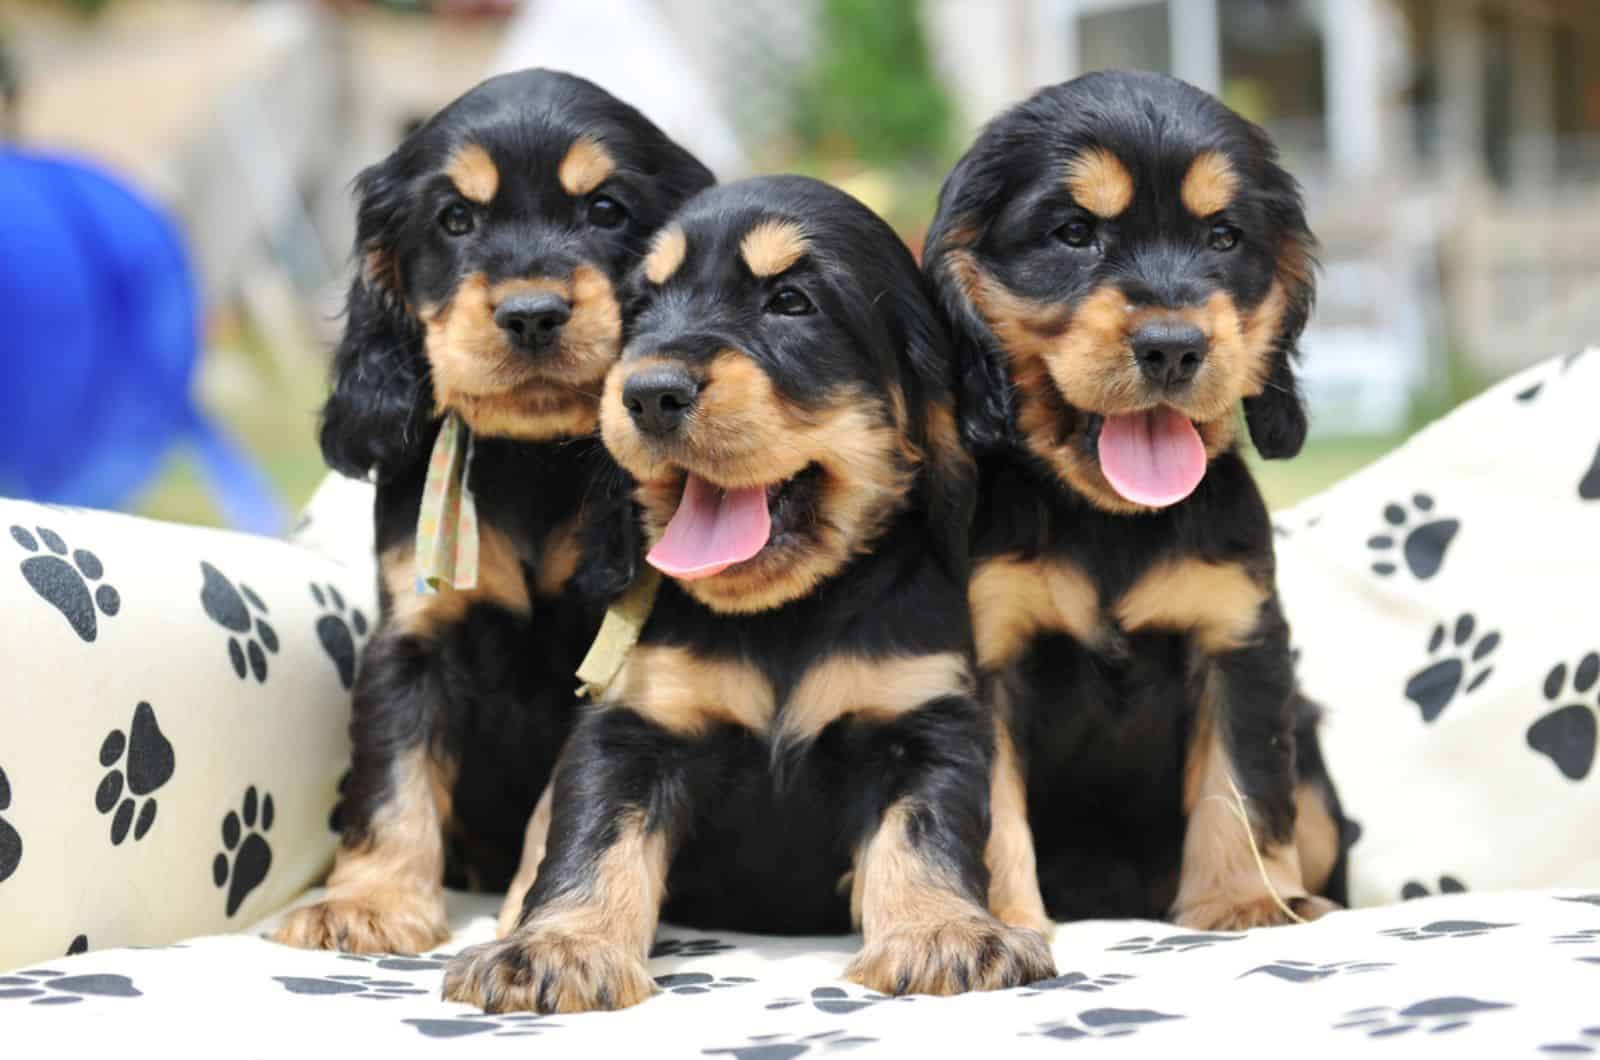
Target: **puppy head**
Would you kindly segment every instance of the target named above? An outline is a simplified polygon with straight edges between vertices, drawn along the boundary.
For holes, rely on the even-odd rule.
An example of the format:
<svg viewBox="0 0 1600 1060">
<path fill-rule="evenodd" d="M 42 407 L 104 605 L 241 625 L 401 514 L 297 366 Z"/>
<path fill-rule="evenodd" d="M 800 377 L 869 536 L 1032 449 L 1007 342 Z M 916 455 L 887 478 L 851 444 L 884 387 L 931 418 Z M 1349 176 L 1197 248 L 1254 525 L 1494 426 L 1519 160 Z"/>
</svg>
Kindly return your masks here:
<svg viewBox="0 0 1600 1060">
<path fill-rule="evenodd" d="M 746 181 L 703 193 L 663 230 L 630 285 L 630 341 L 606 381 L 600 420 L 604 441 L 621 465 L 637 477 L 652 563 L 679 580 L 691 595 L 719 612 L 759 612 L 802 597 L 871 545 L 892 517 L 915 508 L 926 514 L 939 557 L 962 578 L 973 496 L 973 469 L 957 435 L 952 400 L 953 367 L 947 338 L 909 251 L 885 223 L 843 192 L 807 178 L 780 177 Z"/>
<path fill-rule="evenodd" d="M 1241 399 L 1252 439 L 1264 457 L 1292 457 L 1303 443 L 1307 423 L 1291 363 L 1314 298 L 1311 236 L 1296 183 L 1276 162 L 1276 151 L 1263 132 L 1197 89 L 1168 77 L 1104 72 L 1048 88 L 993 121 L 945 182 L 925 264 L 958 331 L 965 431 L 979 447 L 1019 443 L 1047 463 L 1067 484 L 1107 511 L 1140 511 L 1175 503 L 1199 484 L 1208 459 L 1231 447 Z"/>
<path fill-rule="evenodd" d="M 643 252 L 653 232 L 679 203 L 713 181 L 707 170 L 635 110 L 587 81 L 551 71 L 531 70 L 489 79 L 444 109 L 407 138 L 393 154 L 357 177 L 357 276 L 350 291 L 346 332 L 334 362 L 335 385 L 323 415 L 322 446 L 330 466 L 359 477 L 375 466 L 383 478 L 422 456 L 430 420 L 451 411 L 482 434 L 538 440 L 593 431 L 601 381 L 620 350 L 621 321 L 614 285 Z"/>
</svg>

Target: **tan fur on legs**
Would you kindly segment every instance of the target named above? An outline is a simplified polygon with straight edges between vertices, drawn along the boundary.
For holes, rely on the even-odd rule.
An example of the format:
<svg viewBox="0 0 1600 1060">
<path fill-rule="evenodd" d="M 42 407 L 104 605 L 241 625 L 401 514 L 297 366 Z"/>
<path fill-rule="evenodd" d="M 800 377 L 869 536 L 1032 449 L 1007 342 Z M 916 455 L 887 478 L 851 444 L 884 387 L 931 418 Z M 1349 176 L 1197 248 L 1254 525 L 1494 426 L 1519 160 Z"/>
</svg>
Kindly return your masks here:
<svg viewBox="0 0 1600 1060">
<path fill-rule="evenodd" d="M 545 852 L 552 816 L 554 780 L 545 788 L 530 818 L 526 831 L 520 863 L 497 918 L 497 937 L 504 938 L 512 932 L 521 918 L 526 895 L 532 888 Z"/>
<path fill-rule="evenodd" d="M 876 832 L 859 853 L 852 879 L 852 913 L 864 935 L 863 946 L 844 974 L 847 979 L 879 992 L 899 995 L 915 993 L 947 995 L 972 990 L 999 990 L 1053 976 L 1056 970 L 1047 944 L 1036 930 L 1006 926 L 970 898 L 914 849 L 907 830 L 911 806 L 903 801 L 889 808 Z"/>
<path fill-rule="evenodd" d="M 1046 913 L 1038 881 L 1034 846 L 1027 815 L 1025 782 L 1008 729 L 1001 723 L 997 728 L 991 790 L 991 831 L 984 856 L 990 873 L 988 904 L 990 912 L 1007 925 L 1033 929 L 1049 940 L 1053 935 L 1054 925 Z"/>
<path fill-rule="evenodd" d="M 374 817 L 367 840 L 360 848 L 340 847 L 324 900 L 291 912 L 272 935 L 273 941 L 306 949 L 335 949 L 353 953 L 422 953 L 448 939 L 449 931 L 442 894 L 443 860 L 442 828 L 448 815 L 449 783 L 441 768 L 419 748 L 398 760 L 392 798 Z"/>
<path fill-rule="evenodd" d="M 1309 919 L 1326 912 L 1331 903 L 1310 896 L 1304 884 L 1299 856 L 1294 842 L 1274 842 L 1254 825 L 1247 800 L 1241 808 L 1241 796 L 1216 715 L 1219 677 L 1213 671 L 1208 680 L 1186 766 L 1184 804 L 1187 817 L 1179 888 L 1174 907 L 1174 920 L 1184 927 L 1197 930 L 1239 930 L 1291 922 L 1294 918 Z"/>
<path fill-rule="evenodd" d="M 645 965 L 664 894 L 669 857 L 665 835 L 645 830 L 641 812 L 619 822 L 617 839 L 596 862 L 590 880 L 545 902 L 508 937 L 466 949 L 447 965 L 442 997 L 475 1005 L 489 1013 L 522 1010 L 546 1013 L 565 1013 L 626 1008 L 648 998 L 656 989 Z"/>
</svg>

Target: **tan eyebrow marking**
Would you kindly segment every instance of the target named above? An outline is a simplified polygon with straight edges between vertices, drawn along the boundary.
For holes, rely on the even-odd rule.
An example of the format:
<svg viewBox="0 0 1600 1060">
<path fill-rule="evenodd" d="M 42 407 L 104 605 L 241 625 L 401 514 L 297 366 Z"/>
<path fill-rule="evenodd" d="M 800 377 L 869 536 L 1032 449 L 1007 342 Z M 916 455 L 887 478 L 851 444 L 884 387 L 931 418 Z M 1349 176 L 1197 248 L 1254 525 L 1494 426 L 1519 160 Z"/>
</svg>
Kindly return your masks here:
<svg viewBox="0 0 1600 1060">
<path fill-rule="evenodd" d="M 1102 147 L 1094 147 L 1081 152 L 1067 166 L 1066 185 L 1078 204 L 1101 218 L 1112 218 L 1122 213 L 1131 203 L 1134 193 L 1134 181 L 1128 169 L 1116 155 Z"/>
<path fill-rule="evenodd" d="M 791 267 L 809 251 L 809 241 L 798 225 L 790 221 L 769 219 L 759 223 L 743 236 L 740 246 L 741 255 L 754 276 L 764 278 L 780 274 Z"/>
<path fill-rule="evenodd" d="M 445 172 L 462 196 L 481 205 L 488 204 L 494 197 L 498 187 L 499 177 L 498 169 L 486 150 L 479 144 L 466 144 L 457 149 L 452 155 Z"/>
<path fill-rule="evenodd" d="M 685 231 L 674 222 L 658 232 L 645 259 L 644 272 L 650 283 L 659 286 L 667 282 L 681 266 L 686 256 L 687 247 Z"/>
<path fill-rule="evenodd" d="M 1224 210 L 1232 203 L 1239 186 L 1239 175 L 1227 157 L 1216 151 L 1206 151 L 1195 157 L 1184 178 L 1180 192 L 1183 204 L 1190 213 L 1199 218 L 1206 218 Z"/>
<path fill-rule="evenodd" d="M 615 161 L 602 144 L 588 136 L 580 136 L 569 148 L 559 167 L 558 178 L 564 190 L 570 195 L 576 197 L 586 195 L 598 188 L 616 169 Z"/>
</svg>

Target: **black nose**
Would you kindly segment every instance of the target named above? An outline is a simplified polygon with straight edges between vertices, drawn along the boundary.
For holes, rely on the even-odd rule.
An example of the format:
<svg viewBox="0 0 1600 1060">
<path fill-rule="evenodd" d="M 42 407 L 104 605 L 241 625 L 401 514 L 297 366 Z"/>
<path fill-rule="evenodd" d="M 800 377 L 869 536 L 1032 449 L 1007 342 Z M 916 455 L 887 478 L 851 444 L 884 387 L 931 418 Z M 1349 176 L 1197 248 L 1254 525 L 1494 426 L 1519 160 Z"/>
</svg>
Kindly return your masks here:
<svg viewBox="0 0 1600 1060">
<path fill-rule="evenodd" d="M 1199 327 L 1182 320 L 1161 320 L 1140 326 L 1132 337 L 1133 352 L 1141 370 L 1149 381 L 1163 387 L 1173 387 L 1191 381 L 1205 360 L 1210 342 Z"/>
<path fill-rule="evenodd" d="M 571 314 L 571 307 L 565 299 L 554 293 L 516 294 L 504 300 L 495 310 L 494 319 L 514 345 L 529 352 L 540 352 L 551 347 Z"/>
<path fill-rule="evenodd" d="M 674 365 L 656 365 L 636 371 L 624 384 L 622 395 L 624 405 L 641 431 L 651 435 L 664 436 L 676 431 L 697 400 L 699 389 L 697 382 L 684 368 Z"/>
</svg>

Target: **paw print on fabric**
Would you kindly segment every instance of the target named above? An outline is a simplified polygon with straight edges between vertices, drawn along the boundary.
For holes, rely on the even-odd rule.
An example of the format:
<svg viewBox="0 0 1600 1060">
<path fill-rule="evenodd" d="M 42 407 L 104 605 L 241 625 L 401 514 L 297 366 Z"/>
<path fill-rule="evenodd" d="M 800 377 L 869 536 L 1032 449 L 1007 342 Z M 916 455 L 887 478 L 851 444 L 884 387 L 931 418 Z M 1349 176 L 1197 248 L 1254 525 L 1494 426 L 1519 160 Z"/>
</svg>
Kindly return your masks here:
<svg viewBox="0 0 1600 1060">
<path fill-rule="evenodd" d="M 432 991 L 405 980 L 375 978 L 357 974 L 341 974 L 318 978 L 285 976 L 271 977 L 291 993 L 301 995 L 354 997 L 375 1000 L 394 1000 L 408 996 L 431 995 Z"/>
<path fill-rule="evenodd" d="M 401 956 L 393 955 L 381 956 L 350 954 L 338 954 L 341 960 L 365 964 L 387 971 L 441 971 L 456 954 L 450 953 L 433 953 L 421 956 Z"/>
<path fill-rule="evenodd" d="M 1442 938 L 1466 938 L 1482 936 L 1496 930 L 1518 926 L 1513 924 L 1486 922 L 1471 920 L 1442 920 L 1431 922 L 1416 928 L 1406 927 L 1386 929 L 1379 934 L 1411 941 L 1424 941 Z"/>
<path fill-rule="evenodd" d="M 1404 695 L 1419 707 L 1424 722 L 1431 723 L 1455 700 L 1458 694 L 1469 695 L 1483 685 L 1494 671 L 1490 659 L 1501 640 L 1499 632 L 1486 632 L 1474 638 L 1478 631 L 1475 615 L 1463 612 L 1451 627 L 1442 622 L 1436 625 L 1428 643 L 1430 662 L 1410 677 L 1404 689 Z"/>
<path fill-rule="evenodd" d="M 716 989 L 721 989 L 747 985 L 756 981 L 754 978 L 738 976 L 720 977 L 705 973 L 693 972 L 669 974 L 655 977 L 654 982 L 662 991 L 680 995 L 692 995 L 709 993 Z"/>
<path fill-rule="evenodd" d="M 1469 1026 L 1474 1017 L 1490 1012 L 1512 1008 L 1511 1004 L 1458 996 L 1427 999 L 1399 1009 L 1383 1006 L 1374 1006 L 1348 1011 L 1341 1022 L 1333 1024 L 1334 1030 L 1361 1029 L 1370 1038 L 1392 1037 L 1418 1030 L 1433 1034 L 1446 1033 Z"/>
<path fill-rule="evenodd" d="M 117 590 L 109 584 L 100 584 L 91 595 L 89 584 L 100 580 L 104 574 L 103 564 L 95 554 L 83 548 L 71 552 L 71 562 L 67 562 L 68 546 L 58 534 L 44 527 L 35 527 L 37 537 L 19 524 L 10 528 L 11 536 L 20 548 L 29 553 L 40 553 L 41 544 L 53 555 L 35 555 L 21 561 L 20 569 L 25 579 L 38 595 L 63 615 L 77 635 L 85 642 L 95 642 L 99 629 L 98 615 L 115 616 L 121 608 L 121 598 Z"/>
<path fill-rule="evenodd" d="M 1580 500 L 1587 501 L 1600 500 L 1600 447 L 1597 447 L 1593 461 L 1578 485 L 1578 493 Z"/>
<path fill-rule="evenodd" d="M 119 998 L 133 998 L 144 996 L 127 976 L 101 973 L 68 976 L 54 969 L 30 969 L 7 975 L 0 975 L 0 1002 L 28 1000 L 31 1005 L 54 1006 L 79 1003 L 90 997 Z"/>
<path fill-rule="evenodd" d="M 824 986 L 812 989 L 808 998 L 785 997 L 776 999 L 765 1006 L 767 1010 L 780 1010 L 810 1004 L 818 1011 L 831 1015 L 849 1015 L 885 1002 L 905 1002 L 913 1000 L 910 996 L 894 997 L 856 988 L 850 990 L 836 986 Z"/>
<path fill-rule="evenodd" d="M 1550 942 L 1554 945 L 1585 945 L 1600 944 L 1600 928 L 1587 928 L 1552 936 Z"/>
<path fill-rule="evenodd" d="M 237 586 L 209 563 L 201 561 L 200 566 L 203 577 L 200 599 L 205 613 L 214 621 L 232 634 L 228 641 L 229 658 L 235 673 L 241 680 L 253 672 L 258 682 L 265 682 L 268 673 L 267 652 L 277 654 L 279 643 L 276 632 L 264 619 L 253 614 L 252 610 L 263 615 L 269 611 L 262 599 L 242 582 Z"/>
<path fill-rule="evenodd" d="M 1135 979 L 1133 975 L 1121 973 L 1108 973 L 1096 976 L 1081 972 L 1074 971 L 1043 980 L 1035 981 L 1019 992 L 1021 996 L 1035 996 L 1042 992 L 1063 990 L 1076 992 L 1097 993 Z"/>
<path fill-rule="evenodd" d="M 1381 513 L 1389 529 L 1369 538 L 1367 544 L 1372 553 L 1371 569 L 1380 576 L 1392 576 L 1402 564 L 1417 579 L 1426 580 L 1435 576 L 1442 565 L 1447 550 L 1460 528 L 1459 519 L 1434 515 L 1435 502 L 1431 495 L 1419 492 L 1413 495 L 1409 504 L 1389 503 Z"/>
<path fill-rule="evenodd" d="M 423 1018 L 403 1019 L 402 1023 L 412 1027 L 427 1038 L 446 1039 L 485 1034 L 500 1038 L 536 1036 L 549 1030 L 560 1029 L 561 1024 L 550 1021 L 548 1017 L 527 1013 L 498 1014 L 464 1013 L 452 1019 L 433 1019 Z"/>
<path fill-rule="evenodd" d="M 1518 402 L 1526 404 L 1534 401 L 1542 392 L 1547 382 L 1563 374 L 1582 356 L 1585 351 L 1580 349 L 1562 356 L 1556 371 L 1545 378 L 1537 381 L 1515 394 L 1515 398 Z"/>
<path fill-rule="evenodd" d="M 1020 1032 L 1022 1037 L 1038 1036 L 1065 1041 L 1093 1038 L 1128 1037 L 1153 1024 L 1185 1019 L 1185 1016 L 1144 1009 L 1098 1008 L 1080 1012 L 1075 1020 L 1061 1020 L 1039 1024 L 1034 1032 Z"/>
<path fill-rule="evenodd" d="M 1584 779 L 1589 773 L 1595 760 L 1597 737 L 1596 707 L 1592 695 L 1600 678 L 1600 653 L 1589 652 L 1570 671 L 1565 663 L 1558 663 L 1547 674 L 1543 687 L 1544 698 L 1553 705 L 1565 697 L 1583 697 L 1577 701 L 1561 704 L 1535 721 L 1527 730 L 1526 740 L 1529 747 L 1552 761 L 1563 775 L 1574 781 Z"/>
<path fill-rule="evenodd" d="M 14 873 L 20 864 L 23 850 L 21 836 L 12 825 L 0 815 L 0 882 L 4 881 Z M 12 794 L 9 781 L 4 770 L 0 767 L 0 814 L 9 809 L 11 804 Z"/>
<path fill-rule="evenodd" d="M 1457 878 L 1449 875 L 1441 875 L 1437 880 L 1438 894 L 1454 894 L 1465 893 L 1469 890 L 1466 885 Z M 1424 882 L 1409 881 L 1403 885 L 1400 896 L 1402 900 L 1411 900 L 1428 896 L 1432 893 Z"/>
<path fill-rule="evenodd" d="M 154 711 L 149 702 L 140 702 L 136 707 L 126 734 L 120 729 L 112 730 L 103 740 L 98 753 L 100 765 L 108 770 L 95 791 L 94 805 L 101 815 L 113 814 L 109 836 L 113 845 L 120 845 L 128 835 L 131 826 L 134 841 L 144 838 L 155 822 L 158 807 L 153 794 L 171 779 L 175 771 L 175 751 L 161 730 Z"/>
<path fill-rule="evenodd" d="M 1264 975 L 1284 981 L 1297 984 L 1318 982 L 1335 976 L 1363 974 L 1395 967 L 1392 963 L 1372 961 L 1341 961 L 1318 964 L 1296 960 L 1283 959 L 1254 968 L 1240 975 L 1240 979 L 1255 975 Z"/>
<path fill-rule="evenodd" d="M 648 955 L 650 959 L 669 957 L 689 958 L 710 956 L 735 949 L 734 945 L 713 937 L 701 937 L 697 938 L 678 938 L 660 939 L 655 942 Z"/>
<path fill-rule="evenodd" d="M 1539 1047 L 1541 1053 L 1556 1055 L 1589 1055 L 1600 1051 L 1600 1025 L 1582 1028 L 1578 1033 L 1579 1041 L 1569 1041 L 1544 1044 Z"/>
<path fill-rule="evenodd" d="M 1222 943 L 1237 941 L 1246 936 L 1239 934 L 1198 933 L 1184 933 L 1157 938 L 1150 936 L 1135 936 L 1109 948 L 1109 952 L 1127 952 L 1137 955 L 1148 955 L 1172 952 L 1187 952 Z"/>
<path fill-rule="evenodd" d="M 65 956 L 73 956 L 82 954 L 88 952 L 89 948 L 89 941 L 86 934 L 79 934 L 72 939 L 65 952 Z"/>
<path fill-rule="evenodd" d="M 312 582 L 309 586 L 311 595 L 316 603 L 325 613 L 318 618 L 315 629 L 318 639 L 338 672 L 343 687 L 348 690 L 353 686 L 358 660 L 357 638 L 364 637 L 368 629 L 367 618 L 358 608 L 350 608 L 347 613 L 345 599 L 332 584 L 320 586 Z"/>
<path fill-rule="evenodd" d="M 743 1044 L 702 1049 L 700 1054 L 710 1056 L 729 1056 L 739 1060 L 789 1060 L 812 1053 L 831 1053 L 842 1052 L 877 1043 L 877 1039 L 848 1033 L 841 1028 L 800 1036 L 789 1034 L 769 1034 L 750 1036 Z"/>
<path fill-rule="evenodd" d="M 226 916 L 234 916 L 246 898 L 266 877 L 271 867 L 272 853 L 264 834 L 271 829 L 274 818 L 274 806 L 272 796 L 268 794 L 258 800 L 256 787 L 247 787 L 239 812 L 230 811 L 223 819 L 221 829 L 224 850 L 215 856 L 212 868 L 214 884 L 220 888 L 227 887 Z"/>
<path fill-rule="evenodd" d="M 1600 893 L 1594 894 L 1575 896 L 1557 896 L 1556 900 L 1568 902 L 1582 903 L 1600 907 Z"/>
</svg>

